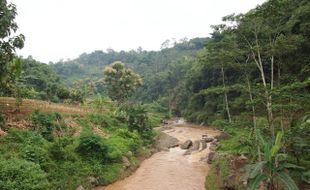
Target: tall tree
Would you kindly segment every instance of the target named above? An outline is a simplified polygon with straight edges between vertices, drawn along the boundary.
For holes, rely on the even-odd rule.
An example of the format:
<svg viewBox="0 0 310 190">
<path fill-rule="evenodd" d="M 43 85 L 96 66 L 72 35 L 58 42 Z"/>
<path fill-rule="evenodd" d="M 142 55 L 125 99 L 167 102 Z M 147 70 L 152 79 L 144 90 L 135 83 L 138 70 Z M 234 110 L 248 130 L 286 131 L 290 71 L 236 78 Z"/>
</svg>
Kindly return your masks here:
<svg viewBox="0 0 310 190">
<path fill-rule="evenodd" d="M 120 62 L 121 61 L 116 61 L 110 65 L 105 67 L 104 72 L 104 80 L 107 88 L 108 94 L 111 99 L 116 101 L 120 103 L 124 101 L 131 96 L 136 89 L 142 84 L 142 80 L 141 77 L 130 69 L 125 67 L 124 63 Z"/>
<path fill-rule="evenodd" d="M 14 58 L 15 54 L 15 50 L 23 48 L 24 44 L 25 37 L 22 34 L 16 35 L 14 37 L 13 33 L 17 33 L 16 32 L 18 28 L 16 21 L 15 23 L 15 18 L 17 14 L 16 6 L 13 4 L 8 4 L 6 0 L 1 0 L 0 3 L 0 85 L 6 85 L 8 71 L 8 67 L 7 66 Z"/>
</svg>

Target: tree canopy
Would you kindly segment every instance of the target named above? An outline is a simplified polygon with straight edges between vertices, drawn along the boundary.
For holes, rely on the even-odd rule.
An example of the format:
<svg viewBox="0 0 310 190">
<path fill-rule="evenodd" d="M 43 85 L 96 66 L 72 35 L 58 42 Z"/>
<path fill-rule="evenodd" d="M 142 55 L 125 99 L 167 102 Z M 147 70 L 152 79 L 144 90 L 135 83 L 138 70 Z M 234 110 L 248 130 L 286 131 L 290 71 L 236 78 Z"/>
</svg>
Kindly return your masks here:
<svg viewBox="0 0 310 190">
<path fill-rule="evenodd" d="M 104 81 L 107 88 L 108 93 L 109 97 L 113 100 L 115 100 L 118 102 L 122 102 L 132 95 L 137 88 L 141 85 L 142 85 L 142 81 L 141 77 L 130 69 L 125 67 L 125 66 L 122 62 L 118 61 L 116 61 L 110 65 L 105 67 L 104 72 Z"/>
</svg>

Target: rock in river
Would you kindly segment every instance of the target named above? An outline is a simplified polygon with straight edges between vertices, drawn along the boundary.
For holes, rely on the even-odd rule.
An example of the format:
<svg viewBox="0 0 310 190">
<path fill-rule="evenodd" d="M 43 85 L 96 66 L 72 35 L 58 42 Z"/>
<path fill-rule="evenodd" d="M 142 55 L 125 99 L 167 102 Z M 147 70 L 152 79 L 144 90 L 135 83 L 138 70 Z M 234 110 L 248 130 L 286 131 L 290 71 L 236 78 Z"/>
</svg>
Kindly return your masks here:
<svg viewBox="0 0 310 190">
<path fill-rule="evenodd" d="M 218 156 L 216 152 L 210 152 L 208 155 L 207 163 L 210 164 L 215 160 L 216 160 Z"/>
<path fill-rule="evenodd" d="M 194 151 L 199 150 L 200 146 L 200 141 L 199 140 L 195 140 L 190 148 L 191 151 Z"/>
<path fill-rule="evenodd" d="M 193 144 L 191 140 L 188 140 L 184 142 L 180 147 L 182 149 L 189 149 L 192 145 Z"/>
<path fill-rule="evenodd" d="M 202 139 L 204 140 L 204 141 L 208 143 L 209 142 L 211 142 L 215 139 L 211 137 L 206 137 Z"/>
</svg>

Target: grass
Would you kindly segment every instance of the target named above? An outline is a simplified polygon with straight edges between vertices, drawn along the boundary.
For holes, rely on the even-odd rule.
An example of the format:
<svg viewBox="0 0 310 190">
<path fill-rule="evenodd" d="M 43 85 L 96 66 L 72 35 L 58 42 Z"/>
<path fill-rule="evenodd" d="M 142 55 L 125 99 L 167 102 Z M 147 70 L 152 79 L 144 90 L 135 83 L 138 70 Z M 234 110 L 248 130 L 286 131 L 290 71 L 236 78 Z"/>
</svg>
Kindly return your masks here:
<svg viewBox="0 0 310 190">
<path fill-rule="evenodd" d="M 85 105 L 87 106 L 82 106 L 69 104 L 59 103 L 54 103 L 38 100 L 27 99 L 23 99 L 22 103 L 19 108 L 19 114 L 23 115 L 27 115 L 31 113 L 35 110 L 39 110 L 43 112 L 58 112 L 64 114 L 83 116 L 90 113 L 105 113 L 109 111 L 109 109 L 98 109 L 93 106 Z M 14 113 L 17 107 L 16 106 L 16 102 L 15 98 L 9 97 L 0 97 L 0 109 L 4 112 L 10 113 Z"/>
<path fill-rule="evenodd" d="M 16 107 L 14 98 L 6 97 L 0 97 L 0 110 L 4 113 L 6 122 L 5 127 L 7 135 L 0 138 L 0 162 L 7 160 L 12 162 L 17 158 L 20 162 L 35 163 L 46 177 L 50 186 L 48 189 L 76 189 L 80 184 L 88 190 L 93 186 L 88 179 L 90 177 L 96 178 L 98 185 L 106 185 L 115 181 L 121 178 L 134 168 L 138 167 L 140 158 L 150 154 L 150 152 L 145 146 L 145 137 L 141 135 L 136 131 L 132 132 L 128 131 L 128 124 L 114 115 L 105 102 L 102 104 L 107 111 L 103 111 L 92 107 L 94 104 L 85 105 L 84 107 L 73 105 L 50 103 L 44 101 L 24 99 L 19 112 L 15 112 Z M 123 161 L 123 157 L 127 157 L 131 164 L 130 169 L 126 172 Z M 162 119 L 160 115 L 151 116 L 153 120 L 152 124 L 158 124 Z M 0 181 L 0 190 L 1 184 L 10 185 L 11 178 L 5 181 Z M 18 122 L 24 127 L 17 127 L 11 123 Z M 83 141 L 82 136 L 95 136 Z M 31 190 L 36 186 L 30 182 L 31 188 L 25 188 Z M 82 153 L 80 147 L 85 147 Z M 33 175 L 32 178 L 36 179 L 37 175 Z M 7 172 L 0 169 L 0 173 Z M 97 145 L 100 145 L 99 151 Z M 27 172 L 24 176 L 28 176 Z"/>
<path fill-rule="evenodd" d="M 106 114 L 88 114 L 84 117 L 80 117 L 72 118 L 82 129 L 80 136 L 75 136 L 69 131 L 70 127 L 65 125 L 66 116 L 55 113 L 40 112 L 36 111 L 26 118 L 31 120 L 38 126 L 34 129 L 23 130 L 12 128 L 8 129 L 8 135 L 0 138 L 0 163 L 8 159 L 11 163 L 17 158 L 20 162 L 35 163 L 40 170 L 45 180 L 47 179 L 51 189 L 75 189 L 80 185 L 86 188 L 90 188 L 92 186 L 88 180 L 89 177 L 95 177 L 99 185 L 106 185 L 119 179 L 123 174 L 125 170 L 122 157 L 127 157 L 131 163 L 131 168 L 136 168 L 139 164 L 138 157 L 142 156 L 145 152 L 143 146 L 141 137 L 135 132 L 129 132 L 125 124 L 115 120 L 112 116 L 107 117 Z M 96 135 L 96 132 L 92 130 L 92 125 L 97 125 L 98 128 L 106 132 L 109 136 L 105 137 Z M 88 138 L 83 144 L 84 149 L 80 149 L 82 140 L 81 137 L 86 135 L 97 136 L 96 138 Z M 1 183 L 8 186 L 12 177 L 0 183 L 1 188 Z M 49 137 L 59 131 L 63 135 Z M 98 150 L 97 145 L 102 145 L 103 148 L 107 147 L 107 149 Z M 30 180 L 36 179 L 37 175 L 32 175 Z M 36 186 L 30 182 L 31 190 Z M 4 171 L 0 168 L 0 173 L 7 175 Z M 84 152 L 90 152 L 88 155 Z M 23 175 L 27 176 L 29 172 Z M 25 177 L 26 181 L 29 178 Z"/>
<path fill-rule="evenodd" d="M 35 110 L 39 110 L 45 112 L 58 112 L 64 114 L 72 114 L 81 115 L 83 116 L 95 110 L 89 109 L 82 108 L 79 106 L 70 105 L 57 103 L 51 103 L 44 101 L 27 99 L 23 99 L 22 105 L 20 107 L 20 113 L 27 115 L 31 113 Z M 4 111 L 5 112 L 14 112 L 15 109 L 16 111 L 15 98 L 9 97 L 0 97 L 0 109 Z"/>
<path fill-rule="evenodd" d="M 231 173 L 228 162 L 227 161 L 225 158 L 225 157 L 220 156 L 220 158 L 215 161 L 210 167 L 210 169 L 206 178 L 205 185 L 206 190 L 218 190 L 222 189 L 224 181 Z"/>
</svg>

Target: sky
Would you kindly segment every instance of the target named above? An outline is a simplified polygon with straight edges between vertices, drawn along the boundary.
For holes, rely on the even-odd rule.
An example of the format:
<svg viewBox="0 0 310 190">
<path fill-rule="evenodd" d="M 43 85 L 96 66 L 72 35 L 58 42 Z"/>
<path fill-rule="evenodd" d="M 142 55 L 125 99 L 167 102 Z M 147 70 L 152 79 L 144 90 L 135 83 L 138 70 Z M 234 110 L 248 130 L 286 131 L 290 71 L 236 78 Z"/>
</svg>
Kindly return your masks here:
<svg viewBox="0 0 310 190">
<path fill-rule="evenodd" d="M 220 24 L 223 16 L 234 13 L 244 13 L 262 3 L 266 0 L 9 0 L 7 1 L 16 4 L 18 15 L 16 19 L 19 29 L 17 33 L 23 33 L 26 37 L 25 46 L 22 50 L 18 50 L 17 54 L 27 58 L 30 55 L 39 61 L 47 63 L 51 61 L 56 62 L 62 59 L 73 59 L 85 52 L 88 53 L 98 50 L 105 50 L 112 47 L 115 51 L 136 49 L 141 46 L 144 50 L 159 50 L 162 44 L 165 40 L 174 38 L 178 40 L 184 38 L 207 37 L 212 32 L 211 25 Z"/>
</svg>

